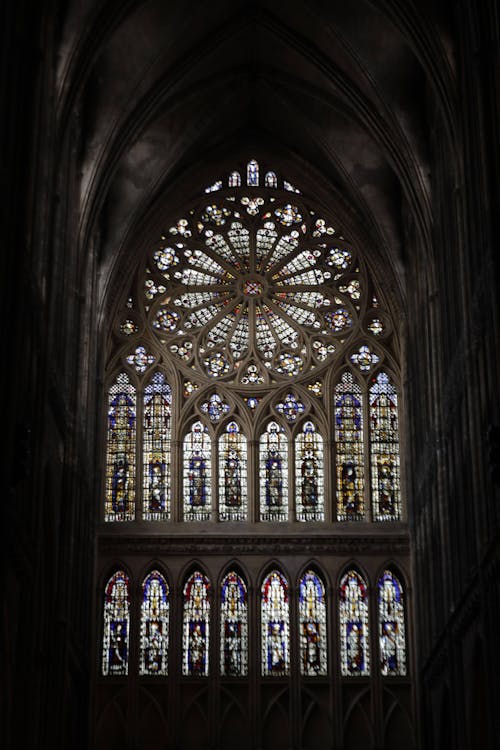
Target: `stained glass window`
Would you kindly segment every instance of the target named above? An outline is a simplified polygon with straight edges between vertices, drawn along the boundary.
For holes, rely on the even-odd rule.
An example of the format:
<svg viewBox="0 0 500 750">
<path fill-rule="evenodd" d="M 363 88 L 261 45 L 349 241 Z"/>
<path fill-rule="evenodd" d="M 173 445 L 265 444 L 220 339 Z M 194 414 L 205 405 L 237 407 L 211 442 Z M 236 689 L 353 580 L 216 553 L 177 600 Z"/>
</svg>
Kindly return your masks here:
<svg viewBox="0 0 500 750">
<path fill-rule="evenodd" d="M 207 427 L 197 420 L 185 437 L 183 446 L 184 466 L 184 520 L 206 521 L 210 519 L 211 507 L 211 442 Z"/>
<path fill-rule="evenodd" d="M 261 622 L 262 644 L 262 676 L 282 676 L 288 674 L 290 663 L 289 636 L 289 599 L 288 584 L 284 576 L 278 570 L 273 570 L 264 579 L 261 589 Z"/>
<path fill-rule="evenodd" d="M 403 588 L 400 581 L 392 571 L 386 569 L 378 580 L 378 615 L 379 633 L 380 665 L 382 675 L 406 675 L 405 615 L 404 610 Z"/>
<path fill-rule="evenodd" d="M 400 520 L 401 516 L 399 442 L 398 417 L 398 404 L 396 388 L 391 384 L 389 377 L 385 372 L 380 372 L 375 379 L 369 393 L 370 421 L 370 439 L 371 461 L 373 516 L 376 521 Z"/>
<path fill-rule="evenodd" d="M 275 173 L 273 172 L 267 172 L 265 176 L 265 186 L 271 188 L 277 188 L 278 184 L 277 177 Z"/>
<path fill-rule="evenodd" d="M 300 579 L 299 592 L 299 626 L 301 674 L 305 676 L 323 676 L 327 674 L 327 624 L 325 587 L 322 580 L 315 571 L 308 569 Z"/>
<path fill-rule="evenodd" d="M 259 186 L 259 167 L 257 161 L 252 160 L 248 162 L 247 169 L 247 186 Z"/>
<path fill-rule="evenodd" d="M 286 435 L 283 428 L 276 421 L 271 421 L 261 436 L 260 443 L 259 473 L 260 477 L 260 516 L 262 521 L 286 521 L 288 516 L 288 447 Z"/>
<path fill-rule="evenodd" d="M 209 640 L 210 604 L 208 596 L 210 587 L 208 579 L 199 571 L 195 571 L 188 579 L 184 587 L 183 596 L 183 664 L 182 671 L 185 676 L 208 676 L 209 664 Z"/>
<path fill-rule="evenodd" d="M 339 591 L 340 656 L 341 674 L 345 676 L 368 675 L 370 666 L 369 643 L 369 628 L 368 595 L 366 583 L 358 572 L 350 569 L 341 579 Z"/>
<path fill-rule="evenodd" d="M 109 391 L 107 445 L 105 521 L 126 521 L 133 520 L 135 516 L 135 485 L 136 463 L 136 390 L 125 373 L 120 373 Z"/>
<path fill-rule="evenodd" d="M 232 421 L 227 424 L 219 439 L 219 520 L 224 521 L 246 521 L 248 504 L 247 497 L 247 443 L 245 435 L 241 431 L 239 426 L 236 422 Z"/>
<path fill-rule="evenodd" d="M 143 443 L 143 519 L 152 521 L 169 519 L 171 510 L 171 417 L 172 395 L 171 388 L 163 374 L 157 371 L 144 391 Z"/>
<path fill-rule="evenodd" d="M 129 591 L 130 585 L 128 576 L 122 571 L 117 571 L 109 580 L 105 589 L 103 626 L 102 675 L 128 675 L 129 649 L 130 599 Z"/>
<path fill-rule="evenodd" d="M 167 583 L 162 574 L 155 570 L 146 577 L 142 585 L 141 619 L 140 634 L 140 655 L 139 674 L 144 675 L 168 675 L 169 614 L 169 592 Z"/>
<path fill-rule="evenodd" d="M 363 412 L 361 388 L 350 372 L 345 372 L 335 387 L 334 393 L 335 405 L 335 428 L 337 496 L 337 520 L 341 521 L 350 520 L 361 520 L 364 516 L 364 474 L 363 451 Z"/>
<path fill-rule="evenodd" d="M 242 677 L 248 674 L 248 640 L 247 587 L 242 578 L 236 572 L 231 571 L 223 579 L 221 589 L 220 645 L 220 664 L 221 674 L 225 676 Z"/>
<path fill-rule="evenodd" d="M 295 476 L 296 518 L 300 521 L 324 521 L 324 473 L 323 440 L 321 436 L 317 431 L 313 422 L 307 420 L 295 440 Z"/>
</svg>

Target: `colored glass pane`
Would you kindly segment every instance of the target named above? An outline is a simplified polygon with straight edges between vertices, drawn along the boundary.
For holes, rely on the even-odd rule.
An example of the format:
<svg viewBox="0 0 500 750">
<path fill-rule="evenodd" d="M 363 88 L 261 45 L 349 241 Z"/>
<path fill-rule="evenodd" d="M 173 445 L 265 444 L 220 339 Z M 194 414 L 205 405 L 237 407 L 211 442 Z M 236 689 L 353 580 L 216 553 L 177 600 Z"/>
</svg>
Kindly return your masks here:
<svg viewBox="0 0 500 750">
<path fill-rule="evenodd" d="M 129 659 L 129 638 L 130 612 L 129 577 L 122 571 L 117 571 L 109 580 L 105 587 L 103 622 L 102 675 L 127 675 Z"/>
<path fill-rule="evenodd" d="M 157 571 L 152 571 L 145 579 L 142 585 L 141 620 L 140 633 L 140 652 L 139 675 L 168 675 L 169 614 L 169 595 L 168 586 L 163 576 Z"/>
<path fill-rule="evenodd" d="M 210 615 L 210 604 L 208 596 L 210 587 L 208 579 L 199 571 L 195 571 L 188 579 L 183 589 L 183 655 L 182 674 L 188 676 L 207 676 L 209 669 L 209 637 Z"/>
<path fill-rule="evenodd" d="M 224 521 L 242 521 L 247 519 L 247 442 L 237 423 L 232 420 L 226 427 L 219 439 L 219 520 Z"/>
<path fill-rule="evenodd" d="M 385 570 L 378 580 L 378 614 L 379 634 L 380 666 L 382 675 L 406 675 L 406 657 L 405 620 L 403 590 L 401 583 L 393 572 L 389 570 Z"/>
<path fill-rule="evenodd" d="M 108 402 L 108 418 L 107 441 L 105 521 L 124 521 L 133 520 L 135 516 L 136 434 L 136 390 L 125 373 L 120 373 L 109 391 Z"/>
<path fill-rule="evenodd" d="M 284 576 L 278 571 L 274 570 L 265 578 L 261 588 L 261 667 L 263 676 L 282 676 L 289 674 L 290 660 L 289 633 L 289 603 L 288 584 Z"/>
<path fill-rule="evenodd" d="M 299 591 L 299 620 L 300 658 L 301 674 L 305 676 L 323 676 L 327 674 L 327 623 L 325 589 L 323 582 L 316 572 L 309 570 L 300 578 Z"/>
<path fill-rule="evenodd" d="M 183 449 L 184 479 L 184 520 L 189 521 L 193 520 L 205 521 L 210 519 L 211 505 L 211 441 L 206 427 L 198 420 L 192 425 L 191 429 L 184 438 Z"/>
<path fill-rule="evenodd" d="M 350 372 L 345 372 L 334 389 L 335 411 L 336 480 L 337 484 L 336 492 L 337 500 L 337 520 L 341 521 L 350 520 L 361 520 L 364 516 L 364 471 L 363 448 L 363 414 L 361 388 Z"/>
<path fill-rule="evenodd" d="M 375 521 L 392 521 L 401 519 L 400 472 L 399 439 L 398 418 L 398 403 L 396 390 L 386 373 L 381 372 L 375 379 L 369 393 L 372 500 L 373 516 Z"/>
<path fill-rule="evenodd" d="M 360 574 L 353 570 L 349 570 L 343 577 L 340 584 L 339 595 L 340 658 L 341 668 L 341 674 L 345 676 L 357 676 L 368 675 L 370 670 L 368 596 L 366 584 Z"/>
<path fill-rule="evenodd" d="M 171 492 L 171 419 L 172 397 L 171 387 L 166 381 L 165 376 L 159 372 L 154 374 L 144 393 L 143 436 L 143 516 L 144 520 L 168 520 L 170 516 Z"/>
<path fill-rule="evenodd" d="M 225 676 L 238 677 L 246 676 L 248 672 L 248 633 L 247 590 L 246 584 L 236 572 L 232 571 L 225 576 L 221 585 L 220 644 L 220 664 L 221 674 Z"/>
<path fill-rule="evenodd" d="M 295 442 L 295 476 L 296 518 L 300 521 L 324 521 L 324 473 L 323 440 L 311 421 L 305 422 L 302 429 L 297 435 Z"/>
<path fill-rule="evenodd" d="M 262 521 L 286 521 L 288 516 L 288 448 L 286 435 L 282 427 L 276 421 L 270 421 L 260 439 L 259 454 L 260 498 L 260 516 Z"/>
</svg>

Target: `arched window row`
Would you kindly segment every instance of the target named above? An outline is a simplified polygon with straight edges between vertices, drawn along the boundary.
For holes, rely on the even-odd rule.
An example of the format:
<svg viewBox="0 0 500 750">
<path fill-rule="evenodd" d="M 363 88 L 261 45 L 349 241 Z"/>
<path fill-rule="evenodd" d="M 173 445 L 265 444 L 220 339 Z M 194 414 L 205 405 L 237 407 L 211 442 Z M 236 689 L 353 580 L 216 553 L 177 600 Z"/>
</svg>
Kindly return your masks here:
<svg viewBox="0 0 500 750">
<path fill-rule="evenodd" d="M 247 521 L 255 518 L 261 521 L 283 522 L 289 520 L 317 522 L 374 520 L 380 522 L 400 520 L 402 516 L 397 390 L 384 370 L 374 376 L 366 394 L 350 370 L 343 372 L 334 386 L 330 401 L 333 424 L 333 440 L 325 440 L 322 429 L 292 389 L 274 404 L 274 414 L 262 427 L 257 439 L 248 436 L 241 421 L 221 395 L 215 392 L 201 402 L 199 418 L 194 417 L 181 439 L 174 442 L 172 431 L 175 394 L 164 373 L 157 370 L 140 393 L 124 371 L 119 374 L 109 391 L 107 443 L 105 521 L 129 521 L 135 519 L 137 506 L 143 509 L 137 515 L 148 521 Z M 181 475 L 175 498 L 172 466 L 181 466 Z M 257 497 L 255 507 L 250 506 L 249 497 Z"/>
<path fill-rule="evenodd" d="M 304 677 L 327 677 L 329 672 L 329 648 L 335 667 L 343 677 L 370 676 L 373 657 L 377 660 L 381 676 L 406 676 L 407 670 L 405 621 L 405 593 L 400 577 L 391 569 L 382 570 L 371 595 L 366 580 L 357 569 L 351 568 L 342 575 L 335 594 L 329 598 L 324 578 L 314 567 L 305 570 L 294 588 L 280 569 L 269 570 L 250 597 L 247 580 L 234 568 L 226 572 L 216 592 L 206 574 L 197 568 L 186 577 L 175 596 L 163 574 L 154 569 L 142 580 L 140 602 L 132 601 L 130 577 L 123 571 L 116 571 L 105 585 L 104 598 L 101 672 L 105 676 L 126 676 L 129 671 L 131 630 L 139 632 L 138 671 L 141 676 L 167 676 L 169 672 L 169 654 L 181 652 L 180 675 L 205 677 L 217 668 L 223 677 L 247 677 L 256 660 L 250 652 L 250 642 L 260 644 L 260 675 L 264 677 L 287 676 L 296 670 Z M 170 611 L 182 622 L 181 643 L 170 643 Z M 251 640 L 251 628 L 258 620 L 257 635 Z M 335 623 L 336 637 L 329 630 L 329 622 Z"/>
</svg>

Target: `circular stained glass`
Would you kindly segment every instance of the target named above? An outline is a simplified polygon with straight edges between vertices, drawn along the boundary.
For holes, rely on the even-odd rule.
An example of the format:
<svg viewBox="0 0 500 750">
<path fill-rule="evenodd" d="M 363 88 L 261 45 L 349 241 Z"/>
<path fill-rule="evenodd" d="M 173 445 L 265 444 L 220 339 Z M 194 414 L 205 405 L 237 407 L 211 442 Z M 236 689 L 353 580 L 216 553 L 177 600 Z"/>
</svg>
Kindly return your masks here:
<svg viewBox="0 0 500 750">
<path fill-rule="evenodd" d="M 340 354 L 357 325 L 359 300 L 354 305 L 351 288 L 360 288 L 352 269 L 353 252 L 336 234 L 335 229 L 309 209 L 298 195 L 291 205 L 289 195 L 274 188 L 271 194 L 255 185 L 251 196 L 247 185 L 242 199 L 234 189 L 212 191 L 210 202 L 206 201 L 168 229 L 148 259 L 149 281 L 145 294 L 150 329 L 177 359 L 180 366 L 212 380 L 228 381 L 238 386 L 261 386 L 306 377 L 312 369 L 320 369 Z"/>
</svg>

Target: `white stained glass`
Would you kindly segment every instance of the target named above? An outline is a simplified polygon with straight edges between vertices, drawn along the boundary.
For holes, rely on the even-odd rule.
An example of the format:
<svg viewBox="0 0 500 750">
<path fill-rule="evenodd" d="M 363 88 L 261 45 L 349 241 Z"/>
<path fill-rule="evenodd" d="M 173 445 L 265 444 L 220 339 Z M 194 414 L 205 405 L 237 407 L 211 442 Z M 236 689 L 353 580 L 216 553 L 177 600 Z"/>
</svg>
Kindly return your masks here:
<svg viewBox="0 0 500 750">
<path fill-rule="evenodd" d="M 247 186 L 259 186 L 259 168 L 258 164 L 256 160 L 252 160 L 248 162 L 247 169 Z"/>
<path fill-rule="evenodd" d="M 129 650 L 130 604 L 130 598 L 129 594 L 130 584 L 128 576 L 122 571 L 117 571 L 109 580 L 105 589 L 103 623 L 102 674 L 106 675 L 128 675 Z"/>
<path fill-rule="evenodd" d="M 136 439 L 136 390 L 125 373 L 120 373 L 109 391 L 108 408 L 105 517 L 105 521 L 126 521 L 133 520 L 135 516 Z"/>
<path fill-rule="evenodd" d="M 225 676 L 238 677 L 246 676 L 248 672 L 248 623 L 247 600 L 247 587 L 242 578 L 236 572 L 230 571 L 222 581 L 221 590 L 220 660 L 221 674 Z"/>
<path fill-rule="evenodd" d="M 210 519 L 211 507 L 211 442 L 207 427 L 197 420 L 192 426 L 190 432 L 185 436 L 183 445 L 184 487 L 184 521 L 205 521 Z"/>
<path fill-rule="evenodd" d="M 308 421 L 303 426 L 302 430 L 298 434 L 295 440 L 295 480 L 296 516 L 298 521 L 324 521 L 324 469 L 323 440 L 312 422 Z"/>
<path fill-rule="evenodd" d="M 260 439 L 259 454 L 260 498 L 260 516 L 262 521 L 286 521 L 288 517 L 288 447 L 286 435 L 283 428 L 276 421 L 270 421 Z"/>
<path fill-rule="evenodd" d="M 207 676 L 209 671 L 209 642 L 210 604 L 208 596 L 210 585 L 208 579 L 199 571 L 195 571 L 189 578 L 184 586 L 183 597 L 183 662 L 182 673 L 186 676 Z"/>
<path fill-rule="evenodd" d="M 284 576 L 278 571 L 274 570 L 265 578 L 261 588 L 262 676 L 282 676 L 288 674 L 290 665 L 289 640 L 289 603 L 288 584 Z"/>
<path fill-rule="evenodd" d="M 153 521 L 168 520 L 170 516 L 171 490 L 171 415 L 172 395 L 171 388 L 162 373 L 155 373 L 149 384 L 145 387 L 144 400 L 143 435 L 143 519 Z"/>
<path fill-rule="evenodd" d="M 327 674 L 327 629 L 325 587 L 324 583 L 315 571 L 309 570 L 301 577 L 299 591 L 299 606 L 300 654 L 301 674 L 305 676 L 323 676 Z"/>
<path fill-rule="evenodd" d="M 395 574 L 391 571 L 385 570 L 378 580 L 378 616 L 379 632 L 380 666 L 382 675 L 406 675 L 406 655 L 405 622 L 403 587 Z"/>
<path fill-rule="evenodd" d="M 343 577 L 340 584 L 339 595 L 340 654 L 341 674 L 345 676 L 359 676 L 368 675 L 370 670 L 368 597 L 366 583 L 357 571 L 350 570 Z"/>
<path fill-rule="evenodd" d="M 247 495 L 247 442 L 245 436 L 236 422 L 232 421 L 226 427 L 219 439 L 219 520 L 224 521 L 246 521 L 248 504 Z"/>
<path fill-rule="evenodd" d="M 398 422 L 398 407 L 397 392 L 386 373 L 381 372 L 374 380 L 369 392 L 370 410 L 370 437 L 372 496 L 373 516 L 375 521 L 389 521 L 400 520 L 401 516 L 399 437 Z"/>
<path fill-rule="evenodd" d="M 364 470 L 363 447 L 363 411 L 361 387 L 350 372 L 345 372 L 335 387 L 334 393 L 335 415 L 336 474 L 337 486 L 337 520 L 341 521 L 354 520 L 362 520 L 364 516 Z"/>
<path fill-rule="evenodd" d="M 168 586 L 164 577 L 157 571 L 152 571 L 145 579 L 142 586 L 141 620 L 140 637 L 140 656 L 139 675 L 168 675 L 169 614 L 169 595 Z"/>
</svg>

